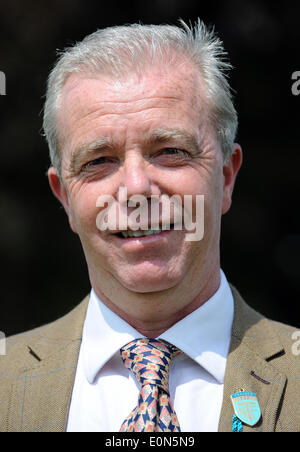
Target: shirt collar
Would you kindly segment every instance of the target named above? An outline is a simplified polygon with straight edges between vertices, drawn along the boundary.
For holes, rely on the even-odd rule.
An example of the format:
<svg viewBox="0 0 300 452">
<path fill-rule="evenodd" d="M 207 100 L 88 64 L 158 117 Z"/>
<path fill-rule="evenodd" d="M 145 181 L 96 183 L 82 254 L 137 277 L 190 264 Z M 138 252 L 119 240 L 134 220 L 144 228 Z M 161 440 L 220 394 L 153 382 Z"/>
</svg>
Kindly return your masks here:
<svg viewBox="0 0 300 452">
<path fill-rule="evenodd" d="M 141 334 L 106 306 L 98 297 L 92 288 L 83 330 L 82 343 L 82 347 L 84 363 L 84 369 L 87 380 L 92 384 L 101 368 L 112 358 L 115 353 L 119 351 L 122 346 L 133 340 L 141 337 Z"/>
<path fill-rule="evenodd" d="M 221 271 L 221 281 L 218 289 L 213 296 L 197 309 L 167 330 L 160 337 L 176 346 L 205 369 L 220 383 L 224 383 L 226 364 L 231 338 L 231 333 L 234 310 L 233 296 L 230 287 L 222 270 Z"/>
<path fill-rule="evenodd" d="M 223 383 L 224 379 L 227 356 L 230 342 L 233 317 L 233 297 L 228 283 L 224 274 L 221 269 L 221 283 L 216 293 L 200 307 L 165 331 L 160 337 L 176 346 L 215 377 L 218 382 Z M 85 374 L 88 381 L 92 384 L 101 368 L 109 361 L 122 346 L 135 339 L 140 338 L 141 334 L 107 307 L 97 296 L 94 290 L 92 289 L 83 330 L 82 347 Z"/>
</svg>

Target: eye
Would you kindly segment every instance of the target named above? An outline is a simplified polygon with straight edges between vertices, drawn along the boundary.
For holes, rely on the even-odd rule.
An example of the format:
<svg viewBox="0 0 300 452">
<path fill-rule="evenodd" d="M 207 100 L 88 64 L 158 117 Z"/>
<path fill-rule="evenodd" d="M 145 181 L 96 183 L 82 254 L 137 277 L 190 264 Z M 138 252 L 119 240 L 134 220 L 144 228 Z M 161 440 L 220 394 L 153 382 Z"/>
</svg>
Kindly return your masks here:
<svg viewBox="0 0 300 452">
<path fill-rule="evenodd" d="M 83 170 L 100 165 L 102 165 L 105 163 L 110 163 L 113 161 L 110 158 L 101 156 L 101 157 L 98 158 L 88 162 L 83 165 L 82 168 Z"/>
<path fill-rule="evenodd" d="M 168 155 L 187 155 L 189 154 L 185 151 L 181 149 L 175 148 L 165 148 L 162 152 L 163 154 Z"/>
<path fill-rule="evenodd" d="M 155 157 L 162 159 L 167 159 L 167 161 L 171 161 L 178 162 L 182 161 L 190 157 L 190 153 L 187 151 L 183 149 L 177 148 L 164 148 L 157 153 L 156 152 Z"/>
</svg>

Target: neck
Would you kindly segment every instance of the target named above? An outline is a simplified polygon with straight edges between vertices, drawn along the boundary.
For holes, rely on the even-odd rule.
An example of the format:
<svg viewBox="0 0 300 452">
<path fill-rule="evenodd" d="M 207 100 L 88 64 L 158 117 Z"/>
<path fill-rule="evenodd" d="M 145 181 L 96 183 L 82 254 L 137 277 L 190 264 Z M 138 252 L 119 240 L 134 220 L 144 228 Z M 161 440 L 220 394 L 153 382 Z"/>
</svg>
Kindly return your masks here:
<svg viewBox="0 0 300 452">
<path fill-rule="evenodd" d="M 151 338 L 157 337 L 167 330 L 173 325 L 191 313 L 205 303 L 217 290 L 220 284 L 220 270 L 218 266 L 211 274 L 206 274 L 206 278 L 194 280 L 192 285 L 190 279 L 172 288 L 158 292 L 144 293 L 139 293 L 128 290 L 119 283 L 111 284 L 107 285 L 108 278 L 103 278 L 102 283 L 98 285 L 94 283 L 92 285 L 98 297 L 114 312 L 139 332 L 143 336 Z"/>
</svg>

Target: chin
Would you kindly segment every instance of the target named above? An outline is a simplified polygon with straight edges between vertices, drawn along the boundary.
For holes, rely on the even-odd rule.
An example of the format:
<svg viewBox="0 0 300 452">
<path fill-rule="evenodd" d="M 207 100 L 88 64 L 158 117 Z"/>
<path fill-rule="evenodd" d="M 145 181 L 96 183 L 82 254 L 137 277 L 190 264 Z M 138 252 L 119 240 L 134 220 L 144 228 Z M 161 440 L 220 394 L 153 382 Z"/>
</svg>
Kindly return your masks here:
<svg viewBox="0 0 300 452">
<path fill-rule="evenodd" d="M 158 292 L 170 289 L 176 286 L 179 282 L 179 278 L 172 279 L 168 278 L 164 278 L 156 279 L 152 278 L 142 279 L 138 279 L 136 278 L 130 281 L 119 279 L 119 281 L 127 290 L 138 293 L 149 293 Z"/>
<path fill-rule="evenodd" d="M 182 280 L 187 271 L 187 267 L 184 262 L 172 262 L 148 260 L 134 265 L 124 266 L 121 271 L 119 267 L 115 273 L 116 278 L 123 287 L 130 291 L 138 293 L 148 293 L 164 291 L 176 287 Z"/>
</svg>

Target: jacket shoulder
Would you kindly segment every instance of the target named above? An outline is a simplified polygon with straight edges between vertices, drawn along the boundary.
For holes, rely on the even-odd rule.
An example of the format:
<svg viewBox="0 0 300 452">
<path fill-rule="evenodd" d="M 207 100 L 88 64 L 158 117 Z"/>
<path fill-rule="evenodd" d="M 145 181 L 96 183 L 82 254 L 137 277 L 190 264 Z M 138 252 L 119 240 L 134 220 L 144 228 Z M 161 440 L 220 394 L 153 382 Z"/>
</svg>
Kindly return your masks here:
<svg viewBox="0 0 300 452">
<path fill-rule="evenodd" d="M 55 352 L 58 347 L 62 347 L 71 341 L 80 340 L 82 333 L 82 328 L 89 298 L 88 295 L 84 300 L 71 311 L 62 317 L 52 322 L 25 332 L 19 333 L 6 338 L 5 345 L 5 355 L 0 356 L 0 375 L 4 373 L 12 373 L 25 366 L 29 366 L 37 360 L 43 359 Z"/>
<path fill-rule="evenodd" d="M 242 343 L 262 358 L 275 367 L 289 379 L 294 380 L 300 386 L 300 329 L 290 325 L 270 319 L 261 314 L 248 305 L 243 299 L 235 287 L 231 285 L 231 289 L 234 297 L 235 309 L 234 321 L 232 327 L 232 336 L 238 343 Z"/>
<path fill-rule="evenodd" d="M 0 431 L 32 431 L 36 429 L 40 431 L 49 429 L 54 431 L 64 428 L 65 419 L 71 392 L 72 384 L 80 347 L 83 326 L 89 297 L 86 297 L 79 305 L 68 314 L 53 322 L 26 332 L 9 337 L 6 342 L 6 354 L 0 358 Z"/>
<path fill-rule="evenodd" d="M 297 371 L 299 375 L 299 384 L 300 382 L 300 328 L 273 320 L 268 319 L 265 321 L 269 322 L 270 326 L 276 335 L 278 337 L 283 349 L 287 368 L 286 369 L 286 373 L 289 374 L 292 372 Z M 289 365 L 291 362 L 292 366 Z"/>
</svg>

